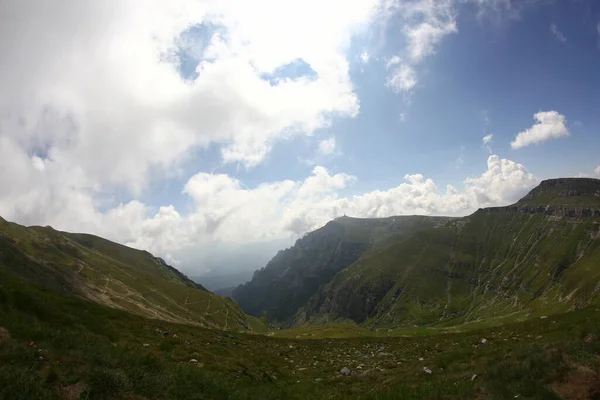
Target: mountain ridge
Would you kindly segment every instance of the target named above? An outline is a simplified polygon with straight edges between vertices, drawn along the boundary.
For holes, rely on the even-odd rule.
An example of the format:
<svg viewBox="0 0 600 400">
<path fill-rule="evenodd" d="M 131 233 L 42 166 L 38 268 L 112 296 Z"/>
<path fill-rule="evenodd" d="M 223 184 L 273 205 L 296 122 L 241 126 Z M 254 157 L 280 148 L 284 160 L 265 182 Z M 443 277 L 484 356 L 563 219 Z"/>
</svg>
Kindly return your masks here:
<svg viewBox="0 0 600 400">
<path fill-rule="evenodd" d="M 435 230 L 429 229 L 415 233 L 412 237 L 376 253 L 371 253 L 337 274 L 335 278 L 310 300 L 298 320 L 316 323 L 349 319 L 369 326 L 441 324 L 458 324 L 483 318 L 515 317 L 524 318 L 535 314 L 557 312 L 585 306 L 598 294 L 600 285 L 600 213 L 597 203 L 600 180 L 572 178 L 545 181 L 516 203 L 509 206 L 480 209 L 471 215 L 451 222 Z M 541 199 L 550 203 L 539 205 Z"/>
<path fill-rule="evenodd" d="M 389 241 L 400 240 L 414 231 L 425 227 L 438 226 L 452 219 L 448 217 L 430 217 L 413 215 L 371 219 L 364 218 L 340 217 L 330 221 L 322 227 L 305 235 L 296 241 L 295 245 L 287 249 L 279 251 L 266 266 L 255 272 L 251 281 L 237 287 L 233 292 L 233 297 L 244 311 L 256 317 L 265 314 L 268 318 L 289 324 L 297 310 L 304 305 L 306 301 L 341 270 L 354 262 L 369 250 L 386 246 Z"/>
<path fill-rule="evenodd" d="M 26 227 L 0 219 L 0 267 L 31 282 L 67 295 L 82 297 L 100 304 L 124 310 L 139 315 L 169 321 L 221 329 L 256 330 L 264 329 L 262 322 L 243 313 L 232 299 L 220 297 L 206 290 L 160 258 L 146 251 L 131 248 L 94 235 L 62 232 L 49 227 L 34 226 Z"/>
</svg>

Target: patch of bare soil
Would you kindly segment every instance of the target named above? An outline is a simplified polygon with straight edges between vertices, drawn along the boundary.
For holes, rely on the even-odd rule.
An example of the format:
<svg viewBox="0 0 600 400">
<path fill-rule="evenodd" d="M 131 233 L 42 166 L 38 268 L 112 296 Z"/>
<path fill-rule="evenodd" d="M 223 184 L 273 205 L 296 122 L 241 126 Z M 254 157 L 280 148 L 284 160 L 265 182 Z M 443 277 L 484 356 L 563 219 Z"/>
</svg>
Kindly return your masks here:
<svg viewBox="0 0 600 400">
<path fill-rule="evenodd" d="M 563 381 L 552 383 L 551 388 L 561 399 L 570 400 L 600 400 L 600 381 L 596 372 L 588 368 L 580 366 L 569 373 Z"/>
</svg>

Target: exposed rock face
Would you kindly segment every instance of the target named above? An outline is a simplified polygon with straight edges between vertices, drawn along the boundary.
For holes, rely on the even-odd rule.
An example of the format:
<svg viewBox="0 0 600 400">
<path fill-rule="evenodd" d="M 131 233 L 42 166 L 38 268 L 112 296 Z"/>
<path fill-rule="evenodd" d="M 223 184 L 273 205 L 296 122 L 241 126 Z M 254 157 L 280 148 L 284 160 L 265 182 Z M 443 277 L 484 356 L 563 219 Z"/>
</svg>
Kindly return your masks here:
<svg viewBox="0 0 600 400">
<path fill-rule="evenodd" d="M 525 205 L 521 206 L 515 205 L 514 206 L 502 207 L 493 207 L 482 210 L 485 212 L 492 213 L 506 213 L 517 212 L 527 214 L 539 214 L 551 216 L 566 217 L 577 217 L 579 218 L 594 217 L 600 216 L 600 208 L 586 208 L 578 207 L 556 206 L 529 206 Z"/>
<path fill-rule="evenodd" d="M 585 202 L 589 206 L 593 204 L 600 206 L 600 180 L 589 178 L 562 178 L 558 179 L 551 179 L 542 181 L 538 186 L 520 200 L 517 204 L 524 203 L 534 203 L 540 205 L 565 205 L 569 204 L 578 205 Z"/>
<path fill-rule="evenodd" d="M 294 246 L 284 251 L 280 251 L 264 268 L 255 272 L 252 280 L 234 290 L 233 297 L 246 313 L 257 316 L 265 315 L 271 319 L 282 322 L 289 321 L 323 285 L 327 284 L 340 271 L 357 260 L 368 251 L 384 244 L 391 240 L 400 240 L 415 231 L 440 225 L 451 219 L 444 217 L 403 216 L 378 219 L 362 219 L 343 217 L 330 222 L 323 227 L 300 238 Z"/>
</svg>

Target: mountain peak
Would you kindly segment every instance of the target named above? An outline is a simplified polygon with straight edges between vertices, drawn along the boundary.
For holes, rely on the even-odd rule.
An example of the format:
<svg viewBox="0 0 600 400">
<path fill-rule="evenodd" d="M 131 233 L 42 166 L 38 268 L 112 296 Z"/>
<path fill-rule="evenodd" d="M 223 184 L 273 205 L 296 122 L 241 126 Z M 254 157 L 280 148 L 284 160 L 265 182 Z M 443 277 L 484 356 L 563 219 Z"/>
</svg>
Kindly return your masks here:
<svg viewBox="0 0 600 400">
<path fill-rule="evenodd" d="M 518 205 L 524 203 L 539 205 L 568 206 L 593 207 L 600 207 L 600 179 L 586 178 L 558 178 L 544 180 L 535 188 L 531 190 L 528 194 L 518 201 Z"/>
</svg>

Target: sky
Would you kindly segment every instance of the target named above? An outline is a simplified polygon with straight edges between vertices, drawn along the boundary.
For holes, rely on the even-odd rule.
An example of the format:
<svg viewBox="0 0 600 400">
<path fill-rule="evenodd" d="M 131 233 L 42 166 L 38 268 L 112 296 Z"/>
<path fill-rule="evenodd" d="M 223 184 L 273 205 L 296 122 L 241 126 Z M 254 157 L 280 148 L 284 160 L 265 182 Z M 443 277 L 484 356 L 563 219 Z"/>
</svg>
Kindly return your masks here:
<svg viewBox="0 0 600 400">
<path fill-rule="evenodd" d="M 181 0 L 168 1 L 98 0 L 10 0 L 0 2 L 0 217 L 26 225 L 50 225 L 60 230 L 92 233 L 137 248 L 149 250 L 189 274 L 257 268 L 302 235 L 339 216 L 376 217 L 411 214 L 465 216 L 482 207 L 512 204 L 544 178 L 600 176 L 600 2 L 580 0 Z"/>
</svg>

